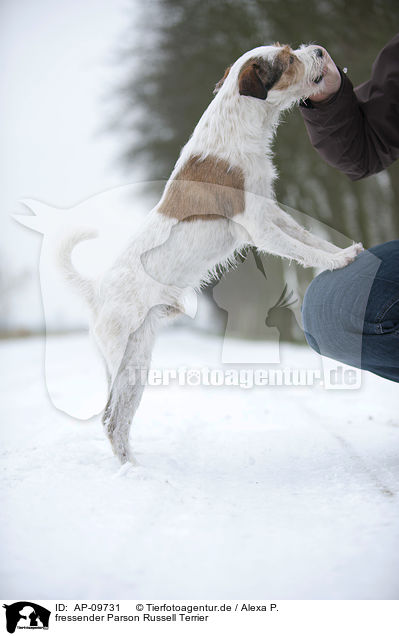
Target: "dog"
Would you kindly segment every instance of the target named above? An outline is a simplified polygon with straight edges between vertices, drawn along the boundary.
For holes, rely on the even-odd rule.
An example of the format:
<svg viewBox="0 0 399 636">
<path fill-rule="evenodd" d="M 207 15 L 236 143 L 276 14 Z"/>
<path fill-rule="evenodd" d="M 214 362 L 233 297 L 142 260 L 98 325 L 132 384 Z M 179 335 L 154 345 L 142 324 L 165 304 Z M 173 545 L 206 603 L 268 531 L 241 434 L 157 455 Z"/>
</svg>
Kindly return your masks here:
<svg viewBox="0 0 399 636">
<path fill-rule="evenodd" d="M 155 336 L 160 327 L 179 313 L 192 311 L 195 294 L 208 281 L 217 266 L 231 263 L 236 253 L 249 245 L 260 251 L 295 260 L 303 266 L 331 270 L 348 265 L 363 248 L 360 243 L 341 249 L 304 229 L 279 207 L 273 193 L 274 169 L 269 149 L 282 112 L 323 87 L 323 50 L 314 45 L 302 46 L 296 50 L 278 43 L 270 46 L 261 46 L 245 53 L 227 69 L 215 89 L 215 96 L 203 114 L 187 144 L 183 148 L 158 204 L 150 211 L 139 233 L 100 280 L 85 279 L 73 266 L 70 255 L 78 242 L 95 236 L 91 231 L 77 232 L 65 240 L 59 251 L 59 262 L 65 275 L 87 300 L 92 312 L 92 331 L 105 361 L 109 385 L 109 397 L 103 416 L 104 427 L 116 455 L 122 464 L 134 460 L 129 448 L 129 434 L 132 419 L 140 403 L 145 383 L 133 381 L 132 369 L 148 370 Z"/>
</svg>

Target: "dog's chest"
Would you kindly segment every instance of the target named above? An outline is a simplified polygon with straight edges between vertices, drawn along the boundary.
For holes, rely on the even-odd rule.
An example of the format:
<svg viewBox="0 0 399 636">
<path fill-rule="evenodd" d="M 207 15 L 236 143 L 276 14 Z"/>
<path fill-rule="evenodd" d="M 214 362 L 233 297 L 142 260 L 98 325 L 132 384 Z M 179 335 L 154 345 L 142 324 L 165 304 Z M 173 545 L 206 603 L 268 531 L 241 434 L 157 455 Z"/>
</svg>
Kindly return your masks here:
<svg viewBox="0 0 399 636">
<path fill-rule="evenodd" d="M 251 156 L 247 156 L 243 162 L 243 169 L 245 180 L 245 192 L 256 194 L 256 195 L 270 197 L 273 193 L 273 184 L 276 177 L 276 172 L 272 160 L 266 153 L 267 149 L 265 148 L 263 153 L 255 154 Z"/>
</svg>

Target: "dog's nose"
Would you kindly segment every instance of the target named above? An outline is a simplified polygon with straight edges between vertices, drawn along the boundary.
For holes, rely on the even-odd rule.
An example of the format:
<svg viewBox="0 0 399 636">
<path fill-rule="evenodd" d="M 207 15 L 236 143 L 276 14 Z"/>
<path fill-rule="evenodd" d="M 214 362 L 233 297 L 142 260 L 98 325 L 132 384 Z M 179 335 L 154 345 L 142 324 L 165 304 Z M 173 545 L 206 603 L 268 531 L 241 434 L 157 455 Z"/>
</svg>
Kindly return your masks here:
<svg viewBox="0 0 399 636">
<path fill-rule="evenodd" d="M 323 57 L 323 50 L 321 48 L 317 48 L 315 51 L 316 56 L 319 57 Z"/>
</svg>

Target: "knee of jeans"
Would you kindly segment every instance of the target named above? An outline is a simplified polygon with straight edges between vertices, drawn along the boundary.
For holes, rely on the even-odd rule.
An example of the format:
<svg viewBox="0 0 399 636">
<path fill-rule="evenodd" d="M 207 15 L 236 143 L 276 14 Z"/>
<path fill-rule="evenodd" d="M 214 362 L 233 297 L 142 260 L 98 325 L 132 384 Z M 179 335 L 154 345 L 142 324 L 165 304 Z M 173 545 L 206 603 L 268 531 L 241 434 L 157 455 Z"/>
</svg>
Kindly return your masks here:
<svg viewBox="0 0 399 636">
<path fill-rule="evenodd" d="M 321 352 L 318 344 L 311 334 L 305 330 L 304 333 L 306 340 L 309 346 L 315 351 L 319 354 L 321 354 Z"/>
<path fill-rule="evenodd" d="M 357 279 L 351 277 L 343 269 L 331 272 L 324 272 L 315 278 L 307 290 L 303 301 L 302 310 L 304 332 L 308 343 L 317 353 L 357 366 L 361 350 L 363 327 L 363 319 L 353 309 L 356 286 L 359 286 Z"/>
<path fill-rule="evenodd" d="M 321 324 L 321 320 L 319 320 L 318 312 L 317 310 L 319 298 L 315 291 L 317 284 L 315 280 L 309 285 L 304 297 L 301 310 L 302 312 L 302 317 L 304 334 L 309 345 L 313 349 L 318 353 L 320 353 L 320 348 L 316 339 L 316 337 L 321 335 L 322 331 Z"/>
<path fill-rule="evenodd" d="M 336 288 L 340 288 L 340 281 L 338 276 L 332 272 L 324 272 L 313 280 L 306 291 L 303 301 L 302 308 L 303 329 L 307 341 L 310 347 L 320 354 L 327 354 L 333 356 L 340 347 L 338 334 L 337 315 L 337 299 Z M 342 305 L 346 304 L 341 295 L 339 299 Z M 345 315 L 345 311 L 338 311 L 338 315 Z M 345 331 L 345 326 L 341 324 L 341 328 Z"/>
</svg>

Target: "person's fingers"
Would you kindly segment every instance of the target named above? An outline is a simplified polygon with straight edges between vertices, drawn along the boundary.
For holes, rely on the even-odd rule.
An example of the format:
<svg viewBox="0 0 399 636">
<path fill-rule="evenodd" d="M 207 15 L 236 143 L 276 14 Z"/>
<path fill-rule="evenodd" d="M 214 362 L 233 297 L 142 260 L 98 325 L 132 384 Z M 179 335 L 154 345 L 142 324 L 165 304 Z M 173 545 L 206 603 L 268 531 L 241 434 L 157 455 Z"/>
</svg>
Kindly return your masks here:
<svg viewBox="0 0 399 636">
<path fill-rule="evenodd" d="M 317 102 L 325 101 L 331 97 L 339 90 L 341 83 L 341 76 L 333 60 L 326 49 L 324 47 L 320 47 L 323 51 L 323 78 L 318 86 L 318 90 L 308 98 L 312 101 Z"/>
</svg>

